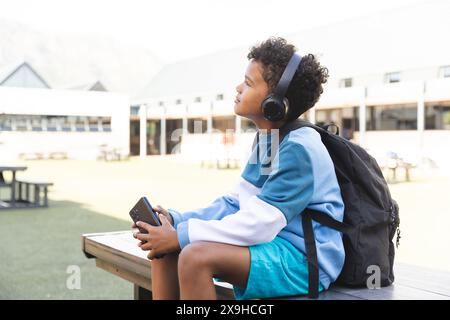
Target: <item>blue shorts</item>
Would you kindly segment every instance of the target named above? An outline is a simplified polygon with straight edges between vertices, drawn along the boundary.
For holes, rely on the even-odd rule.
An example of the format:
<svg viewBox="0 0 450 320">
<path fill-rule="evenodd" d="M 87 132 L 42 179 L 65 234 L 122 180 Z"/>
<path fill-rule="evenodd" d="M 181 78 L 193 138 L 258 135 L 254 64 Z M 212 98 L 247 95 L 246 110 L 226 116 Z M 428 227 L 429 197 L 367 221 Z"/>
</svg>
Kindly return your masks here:
<svg viewBox="0 0 450 320">
<path fill-rule="evenodd" d="M 288 241 L 278 236 L 270 242 L 256 245 L 249 247 L 251 258 L 250 270 L 246 288 L 233 287 L 236 300 L 258 298 L 270 298 L 295 295 L 306 295 L 308 292 L 308 266 L 306 257 Z M 319 284 L 319 292 L 323 291 L 323 286 Z"/>
</svg>

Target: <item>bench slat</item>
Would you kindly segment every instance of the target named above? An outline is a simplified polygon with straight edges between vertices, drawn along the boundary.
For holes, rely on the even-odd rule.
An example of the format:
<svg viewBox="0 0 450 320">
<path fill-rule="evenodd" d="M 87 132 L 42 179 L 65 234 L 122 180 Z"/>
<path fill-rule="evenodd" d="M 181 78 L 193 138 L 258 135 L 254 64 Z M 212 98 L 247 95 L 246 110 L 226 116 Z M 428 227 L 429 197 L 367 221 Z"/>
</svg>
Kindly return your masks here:
<svg viewBox="0 0 450 320">
<path fill-rule="evenodd" d="M 54 184 L 51 182 L 35 181 L 26 180 L 18 179 L 16 181 L 17 183 L 28 184 L 32 184 L 40 186 L 51 186 Z"/>
<path fill-rule="evenodd" d="M 361 289 L 338 287 L 334 287 L 333 290 L 341 293 L 345 293 L 366 300 L 438 300 L 449 299 L 449 297 L 424 290 L 410 287 L 394 282 L 394 284 L 387 287 L 383 287 L 379 289 L 375 289 L 359 288 Z"/>
<path fill-rule="evenodd" d="M 395 282 L 403 285 L 428 291 L 450 297 L 450 273 L 444 271 L 431 269 L 430 268 L 414 266 L 406 264 L 400 264 L 395 267 L 394 272 L 395 278 Z"/>
</svg>

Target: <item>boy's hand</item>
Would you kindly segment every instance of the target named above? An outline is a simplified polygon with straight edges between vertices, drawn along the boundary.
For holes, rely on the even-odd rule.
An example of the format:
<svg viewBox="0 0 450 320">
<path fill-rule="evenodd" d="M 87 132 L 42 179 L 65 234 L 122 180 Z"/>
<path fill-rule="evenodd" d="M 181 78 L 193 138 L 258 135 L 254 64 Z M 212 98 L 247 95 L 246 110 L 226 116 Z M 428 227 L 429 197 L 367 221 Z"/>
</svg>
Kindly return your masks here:
<svg viewBox="0 0 450 320">
<path fill-rule="evenodd" d="M 134 227 L 138 226 L 146 230 L 147 230 L 148 234 L 139 233 L 139 232 L 133 234 L 134 238 L 141 240 L 141 241 L 138 245 L 142 250 L 146 251 L 150 250 L 148 257 L 151 261 L 154 257 L 155 258 L 164 254 L 179 251 L 181 250 L 178 239 L 177 233 L 174 227 L 170 223 L 165 215 L 161 213 L 158 218 L 161 220 L 162 226 L 152 226 L 146 223 L 139 221 Z"/>
</svg>

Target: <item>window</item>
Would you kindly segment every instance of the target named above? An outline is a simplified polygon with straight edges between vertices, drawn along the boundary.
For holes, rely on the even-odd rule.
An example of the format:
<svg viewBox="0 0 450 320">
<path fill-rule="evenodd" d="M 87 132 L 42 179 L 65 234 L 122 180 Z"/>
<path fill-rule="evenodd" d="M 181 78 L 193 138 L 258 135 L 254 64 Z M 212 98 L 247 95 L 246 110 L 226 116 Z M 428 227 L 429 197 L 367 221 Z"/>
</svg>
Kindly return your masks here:
<svg viewBox="0 0 450 320">
<path fill-rule="evenodd" d="M 400 105 L 398 106 L 372 106 L 368 107 L 366 114 L 366 124 L 367 130 L 417 130 L 417 105 Z"/>
<path fill-rule="evenodd" d="M 450 130 L 450 105 L 447 106 L 427 106 L 425 113 L 425 129 L 449 130 Z"/>
<path fill-rule="evenodd" d="M 317 110 L 316 113 L 316 124 L 323 125 L 333 123 L 339 126 L 341 121 L 342 116 L 341 115 L 342 109 L 327 109 L 325 110 Z"/>
<path fill-rule="evenodd" d="M 88 118 L 89 130 L 91 132 L 98 132 L 101 124 L 101 120 L 96 117 L 90 117 Z"/>
<path fill-rule="evenodd" d="M 12 122 L 10 117 L 6 115 L 0 115 L 0 131 L 11 131 L 12 129 Z"/>
<path fill-rule="evenodd" d="M 400 82 L 400 72 L 391 72 L 386 74 L 386 82 L 389 83 L 395 83 Z"/>
<path fill-rule="evenodd" d="M 77 117 L 75 127 L 77 132 L 82 132 L 86 131 L 86 127 L 87 119 L 86 117 Z"/>
<path fill-rule="evenodd" d="M 188 132 L 191 133 L 203 133 L 207 132 L 207 120 L 200 118 L 189 118 L 188 121 Z"/>
<path fill-rule="evenodd" d="M 101 125 L 102 131 L 107 132 L 111 132 L 111 118 L 106 117 L 102 117 L 100 121 L 101 121 Z"/>
<path fill-rule="evenodd" d="M 448 66 L 442 66 L 440 69 L 440 77 L 445 78 L 450 78 L 450 65 Z"/>
<path fill-rule="evenodd" d="M 58 129 L 57 127 L 58 125 L 57 119 L 58 120 L 56 116 L 46 116 L 47 126 L 47 131 L 57 131 Z"/>
<path fill-rule="evenodd" d="M 197 97 L 194 99 L 195 100 L 193 101 L 198 103 L 202 101 L 202 98 L 201 97 Z"/>
<path fill-rule="evenodd" d="M 134 116 L 138 116 L 139 115 L 139 111 L 140 107 L 138 106 L 131 106 L 130 111 L 130 115 Z"/>
<path fill-rule="evenodd" d="M 28 131 L 28 120 L 26 116 L 22 115 L 18 115 L 14 117 L 13 120 L 15 123 L 16 131 Z"/>
<path fill-rule="evenodd" d="M 43 131 L 42 120 L 40 116 L 31 116 L 31 130 L 34 131 Z"/>
<path fill-rule="evenodd" d="M 342 88 L 352 87 L 352 78 L 343 78 L 345 79 L 341 79 L 340 86 Z"/>
<path fill-rule="evenodd" d="M 219 94 L 216 96 L 216 100 L 224 100 L 224 94 Z"/>
<path fill-rule="evenodd" d="M 214 129 L 218 130 L 225 133 L 228 130 L 235 130 L 235 116 L 217 116 L 212 118 L 212 125 Z"/>
</svg>

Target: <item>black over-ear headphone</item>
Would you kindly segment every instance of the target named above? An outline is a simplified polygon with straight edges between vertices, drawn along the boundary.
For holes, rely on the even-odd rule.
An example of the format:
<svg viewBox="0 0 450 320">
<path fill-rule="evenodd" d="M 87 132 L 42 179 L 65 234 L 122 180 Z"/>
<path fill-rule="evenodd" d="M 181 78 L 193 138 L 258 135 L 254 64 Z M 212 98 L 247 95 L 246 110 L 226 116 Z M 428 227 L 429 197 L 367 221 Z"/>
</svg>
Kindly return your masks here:
<svg viewBox="0 0 450 320">
<path fill-rule="evenodd" d="M 289 101 L 285 96 L 289 86 L 299 65 L 301 61 L 302 57 L 295 52 L 290 59 L 274 91 L 274 92 L 267 96 L 263 101 L 261 105 L 262 112 L 265 118 L 270 121 L 278 121 L 283 120 L 286 116 L 289 110 Z"/>
</svg>

